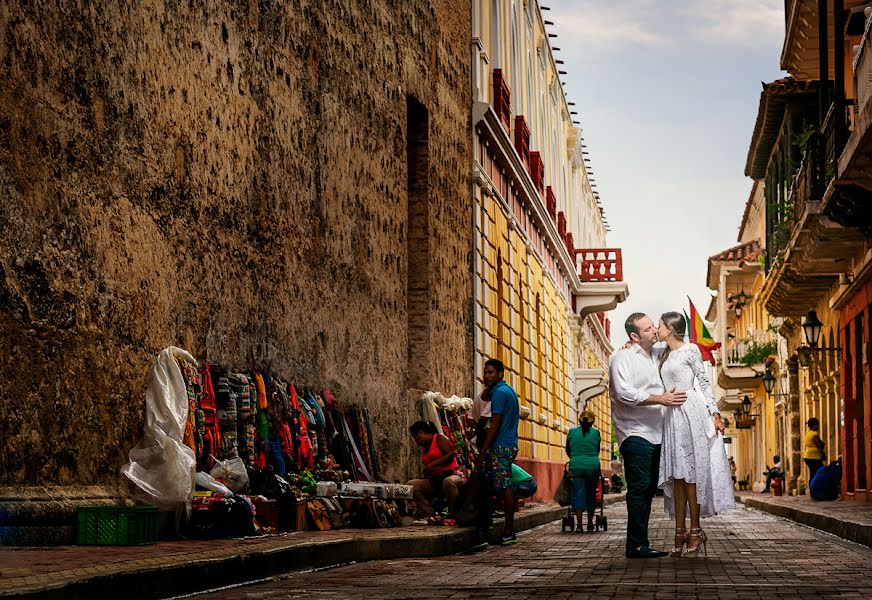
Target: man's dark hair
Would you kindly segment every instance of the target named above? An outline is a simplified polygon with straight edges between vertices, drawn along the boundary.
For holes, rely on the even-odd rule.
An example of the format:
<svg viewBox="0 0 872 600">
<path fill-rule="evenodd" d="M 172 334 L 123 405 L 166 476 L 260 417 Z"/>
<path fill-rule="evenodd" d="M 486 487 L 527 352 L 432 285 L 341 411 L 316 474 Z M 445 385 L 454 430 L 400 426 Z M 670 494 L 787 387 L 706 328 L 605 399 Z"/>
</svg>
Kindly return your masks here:
<svg viewBox="0 0 872 600">
<path fill-rule="evenodd" d="M 500 360 L 495 358 L 491 358 L 485 362 L 485 367 L 490 366 L 494 368 L 498 372 L 504 372 L 505 370 L 504 363 Z"/>
<path fill-rule="evenodd" d="M 632 333 L 639 335 L 640 331 L 636 323 L 636 322 L 647 315 L 643 313 L 636 312 L 629 315 L 625 322 L 625 331 L 629 337 Z"/>
<path fill-rule="evenodd" d="M 435 424 L 429 421 L 418 421 L 409 426 L 409 431 L 412 436 L 415 436 L 417 433 L 422 431 L 428 433 L 434 434 L 438 433 L 438 429 Z"/>
<path fill-rule="evenodd" d="M 775 463 L 777 463 L 781 461 L 780 455 L 774 455 L 773 459 Z"/>
<path fill-rule="evenodd" d="M 819 420 L 815 417 L 811 417 L 807 422 L 807 426 L 810 427 L 819 426 Z"/>
</svg>

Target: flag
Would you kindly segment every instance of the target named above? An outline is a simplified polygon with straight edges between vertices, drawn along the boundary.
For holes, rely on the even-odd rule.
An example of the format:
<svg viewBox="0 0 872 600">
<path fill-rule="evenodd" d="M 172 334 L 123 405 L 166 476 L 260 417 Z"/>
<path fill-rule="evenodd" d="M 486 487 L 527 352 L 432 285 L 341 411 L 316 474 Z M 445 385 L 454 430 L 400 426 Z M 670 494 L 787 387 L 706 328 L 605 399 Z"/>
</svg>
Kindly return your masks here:
<svg viewBox="0 0 872 600">
<path fill-rule="evenodd" d="M 698 346 L 701 352 L 703 359 L 708 360 L 712 365 L 716 364 L 712 352 L 720 347 L 721 343 L 715 342 L 712 336 L 706 327 L 704 322 L 695 307 L 692 301 L 688 296 L 690 311 L 690 317 L 685 312 L 685 317 L 688 323 L 688 329 L 690 338 L 690 342 Z"/>
</svg>

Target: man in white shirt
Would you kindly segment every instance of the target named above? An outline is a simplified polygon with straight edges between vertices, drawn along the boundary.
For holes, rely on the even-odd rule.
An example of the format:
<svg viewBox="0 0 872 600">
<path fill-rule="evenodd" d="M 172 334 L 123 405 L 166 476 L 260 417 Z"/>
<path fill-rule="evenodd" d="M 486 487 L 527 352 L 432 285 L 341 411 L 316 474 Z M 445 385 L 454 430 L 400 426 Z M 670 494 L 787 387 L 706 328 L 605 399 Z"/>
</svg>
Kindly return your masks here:
<svg viewBox="0 0 872 600">
<path fill-rule="evenodd" d="M 628 515 L 626 558 L 658 558 L 668 554 L 650 548 L 648 537 L 648 524 L 652 502 L 658 483 L 661 439 L 662 435 L 662 406 L 679 406 L 687 399 L 685 392 L 665 391 L 659 373 L 659 349 L 654 348 L 657 338 L 656 327 L 649 317 L 641 313 L 633 313 L 626 320 L 625 329 L 633 345 L 615 353 L 610 362 L 610 399 L 627 485 L 626 499 Z"/>
</svg>

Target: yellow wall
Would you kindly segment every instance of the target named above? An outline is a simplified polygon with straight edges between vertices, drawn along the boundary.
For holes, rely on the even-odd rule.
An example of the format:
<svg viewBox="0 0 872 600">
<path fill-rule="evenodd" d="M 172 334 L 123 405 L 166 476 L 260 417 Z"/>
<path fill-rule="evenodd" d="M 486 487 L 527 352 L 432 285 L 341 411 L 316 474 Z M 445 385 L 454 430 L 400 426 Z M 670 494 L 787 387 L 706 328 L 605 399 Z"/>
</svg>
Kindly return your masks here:
<svg viewBox="0 0 872 600">
<path fill-rule="evenodd" d="M 477 250 L 479 298 L 476 308 L 476 335 L 477 373 L 480 381 L 482 363 L 489 357 L 500 358 L 506 365 L 506 380 L 518 393 L 521 406 L 531 408 L 531 418 L 522 420 L 519 429 L 519 456 L 562 462 L 565 437 L 561 426 L 570 424 L 570 390 L 569 307 L 520 234 L 508 225 L 508 220 L 494 197 L 482 195 L 477 207 L 479 242 Z M 538 420 L 538 414 L 545 414 L 545 424 Z M 556 419 L 560 428 L 553 428 Z"/>
</svg>

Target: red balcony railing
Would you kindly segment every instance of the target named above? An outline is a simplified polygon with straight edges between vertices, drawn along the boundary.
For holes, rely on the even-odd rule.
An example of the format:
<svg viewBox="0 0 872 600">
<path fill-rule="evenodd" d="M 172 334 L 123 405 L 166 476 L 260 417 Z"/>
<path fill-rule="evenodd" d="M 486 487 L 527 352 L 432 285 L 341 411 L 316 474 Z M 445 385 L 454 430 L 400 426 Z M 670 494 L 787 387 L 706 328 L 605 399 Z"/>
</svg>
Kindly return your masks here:
<svg viewBox="0 0 872 600">
<path fill-rule="evenodd" d="M 623 281 L 621 249 L 610 248 L 602 249 L 579 249 L 575 251 L 576 260 L 579 270 L 579 276 L 582 282 L 596 282 Z"/>
<path fill-rule="evenodd" d="M 498 117 L 503 124 L 507 132 L 511 129 L 511 117 L 510 90 L 508 85 L 503 77 L 501 69 L 494 69 L 493 76 L 493 107 Z"/>
<path fill-rule="evenodd" d="M 541 196 L 545 197 L 544 176 L 544 164 L 542 160 L 541 155 L 538 151 L 530 152 L 530 174 L 535 187 L 539 192 Z M 553 214 L 551 218 L 555 218 Z"/>
<path fill-rule="evenodd" d="M 566 222 L 565 213 L 562 211 L 560 211 L 557 216 L 557 225 L 558 231 L 560 238 L 565 240 L 566 232 Z"/>
<path fill-rule="evenodd" d="M 553 188 L 551 186 L 547 186 L 545 191 L 546 205 L 547 211 L 553 221 L 557 221 L 557 205 L 556 198 L 553 192 Z"/>
<path fill-rule="evenodd" d="M 529 163 L 530 155 L 529 147 L 530 131 L 523 116 L 520 115 L 515 117 L 515 147 L 525 167 L 529 170 L 530 167 Z"/>
<path fill-rule="evenodd" d="M 571 232 L 567 232 L 565 237 L 565 241 L 566 247 L 570 256 L 574 256 L 575 252 L 573 235 Z"/>
</svg>

